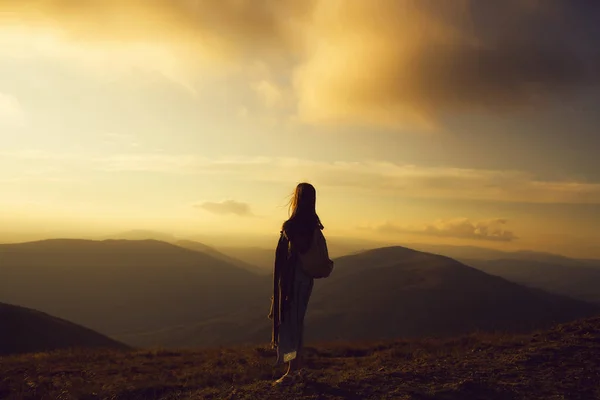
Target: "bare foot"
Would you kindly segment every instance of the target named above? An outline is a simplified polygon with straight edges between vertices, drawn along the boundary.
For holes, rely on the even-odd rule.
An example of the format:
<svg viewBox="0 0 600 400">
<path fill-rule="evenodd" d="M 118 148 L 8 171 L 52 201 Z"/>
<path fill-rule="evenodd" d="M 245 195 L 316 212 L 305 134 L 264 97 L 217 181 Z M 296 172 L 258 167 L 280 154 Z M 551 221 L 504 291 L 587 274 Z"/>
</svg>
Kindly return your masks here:
<svg viewBox="0 0 600 400">
<path fill-rule="evenodd" d="M 298 371 L 289 372 L 273 383 L 274 386 L 283 384 L 288 385 L 298 383 L 306 378 L 307 374 L 307 370 L 296 370 Z"/>
<path fill-rule="evenodd" d="M 296 379 L 296 374 L 294 373 L 287 373 L 277 380 L 271 385 L 276 386 L 290 385 L 295 383 Z"/>
</svg>

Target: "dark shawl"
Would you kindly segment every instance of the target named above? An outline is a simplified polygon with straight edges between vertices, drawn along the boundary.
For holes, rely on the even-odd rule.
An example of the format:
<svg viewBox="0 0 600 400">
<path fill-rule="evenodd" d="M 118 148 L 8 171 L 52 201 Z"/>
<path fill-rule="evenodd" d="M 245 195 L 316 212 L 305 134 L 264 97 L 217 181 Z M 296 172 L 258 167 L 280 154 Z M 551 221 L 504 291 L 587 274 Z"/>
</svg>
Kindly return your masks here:
<svg viewBox="0 0 600 400">
<path fill-rule="evenodd" d="M 294 271 L 291 267 L 294 263 L 294 258 L 299 252 L 304 253 L 310 245 L 315 227 L 323 228 L 317 217 L 313 224 L 301 226 L 290 219 L 284 224 L 276 250 L 274 266 L 273 281 L 273 293 L 269 318 L 273 320 L 272 339 L 272 347 L 277 348 L 278 344 L 279 330 L 282 320 L 284 308 L 288 306 L 288 300 L 291 296 L 293 289 L 293 281 Z"/>
</svg>

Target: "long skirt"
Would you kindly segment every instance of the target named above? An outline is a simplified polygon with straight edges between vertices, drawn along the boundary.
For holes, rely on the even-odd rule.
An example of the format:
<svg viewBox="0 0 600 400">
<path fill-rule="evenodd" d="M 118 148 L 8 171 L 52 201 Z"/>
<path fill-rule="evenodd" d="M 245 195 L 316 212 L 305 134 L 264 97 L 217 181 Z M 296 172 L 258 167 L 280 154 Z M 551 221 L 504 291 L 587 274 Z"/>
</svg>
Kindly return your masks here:
<svg viewBox="0 0 600 400">
<path fill-rule="evenodd" d="M 279 327 L 279 341 L 277 349 L 277 364 L 288 362 L 294 360 L 303 346 L 304 320 L 314 283 L 314 279 L 308 276 L 298 264 L 294 268 L 294 279 L 292 293 L 288 303 L 283 310 L 281 323 Z"/>
</svg>

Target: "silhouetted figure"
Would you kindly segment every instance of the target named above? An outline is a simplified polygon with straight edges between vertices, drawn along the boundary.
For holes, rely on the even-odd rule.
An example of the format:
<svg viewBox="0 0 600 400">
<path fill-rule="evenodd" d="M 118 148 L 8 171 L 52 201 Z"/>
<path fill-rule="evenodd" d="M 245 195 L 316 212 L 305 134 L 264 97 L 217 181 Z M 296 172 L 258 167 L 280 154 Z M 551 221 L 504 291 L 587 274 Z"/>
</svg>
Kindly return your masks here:
<svg viewBox="0 0 600 400">
<path fill-rule="evenodd" d="M 273 320 L 272 345 L 277 349 L 277 365 L 289 361 L 289 368 L 285 375 L 274 383 L 282 383 L 296 377 L 301 373 L 303 352 L 304 319 L 313 287 L 314 278 L 327 277 L 333 267 L 333 263 L 328 256 L 326 243 L 321 231 L 323 227 L 316 212 L 316 192 L 314 187 L 307 183 L 302 183 L 297 186 L 290 204 L 290 218 L 283 224 L 276 252 L 274 271 L 274 283 L 271 310 L 269 317 Z"/>
</svg>

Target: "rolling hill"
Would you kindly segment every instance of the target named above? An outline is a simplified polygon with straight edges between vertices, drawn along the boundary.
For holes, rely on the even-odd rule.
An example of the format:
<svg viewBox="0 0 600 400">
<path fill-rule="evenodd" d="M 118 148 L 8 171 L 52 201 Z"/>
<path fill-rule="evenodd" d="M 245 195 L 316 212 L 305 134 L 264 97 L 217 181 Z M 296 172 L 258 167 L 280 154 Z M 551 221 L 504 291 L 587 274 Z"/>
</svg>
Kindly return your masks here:
<svg viewBox="0 0 600 400">
<path fill-rule="evenodd" d="M 255 265 L 266 274 L 272 274 L 275 256 L 275 250 L 276 242 L 272 249 L 257 247 L 218 247 L 218 249 L 221 253 L 238 260 L 243 260 L 248 263 Z"/>
<path fill-rule="evenodd" d="M 331 400 L 348 399 L 465 400 L 600 399 L 600 318 L 594 318 L 557 326 L 549 330 L 523 335 L 494 335 L 480 334 L 441 340 L 395 340 L 379 342 L 342 342 L 311 345 L 307 349 L 307 372 L 304 379 L 288 387 L 272 387 L 271 382 L 282 374 L 282 368 L 273 368 L 274 352 L 263 347 L 246 347 L 181 350 L 142 350 L 119 352 L 97 350 L 7 357 L 0 362 L 0 398 L 10 400 L 55 398 L 148 400 L 235 399 L 314 399 Z"/>
<path fill-rule="evenodd" d="M 226 261 L 228 256 L 217 258 L 206 253 L 152 240 L 135 241 L 119 240 L 96 241 L 78 240 L 50 240 L 12 245 L 0 245 L 0 301 L 36 309 L 90 328 L 128 344 L 138 346 L 194 347 L 226 344 L 263 343 L 270 340 L 270 322 L 266 319 L 273 282 L 269 276 L 261 276 Z M 596 314 L 600 310 L 597 306 L 525 287 L 467 266 L 450 258 L 399 247 L 387 247 L 338 258 L 332 276 L 316 283 L 307 318 L 307 340 L 370 340 L 400 337 L 435 336 L 451 336 L 479 330 L 490 331 L 521 332 Z"/>
<path fill-rule="evenodd" d="M 124 240 L 135 241 L 152 240 L 165 242 L 169 243 L 173 243 L 180 239 L 171 234 L 167 233 L 149 230 L 139 229 L 130 230 L 109 235 L 95 239 L 102 240 Z"/>
<path fill-rule="evenodd" d="M 331 278 L 317 283 L 311 304 L 307 335 L 315 339 L 339 339 L 350 333 L 352 339 L 373 339 L 402 337 L 458 335 L 479 330 L 509 332 L 522 332 L 596 314 L 599 309 L 593 305 L 521 286 L 500 278 L 489 275 L 449 258 L 400 247 L 391 247 L 367 251 L 362 253 L 337 259 L 334 274 Z"/>
<path fill-rule="evenodd" d="M 521 259 L 496 259 L 494 260 L 464 260 L 465 263 L 489 274 L 502 277 L 513 282 L 582 300 L 600 304 L 600 267 L 584 262 L 578 263 L 574 260 L 563 261 L 554 259 L 552 262 Z"/>
<path fill-rule="evenodd" d="M 219 251 L 212 247 L 196 241 L 186 240 L 179 240 L 173 243 L 180 247 L 192 250 L 209 255 L 210 256 L 228 263 L 255 273 L 262 274 L 270 273 L 274 265 L 270 265 L 267 269 L 266 265 L 262 267 L 255 265 L 227 255 Z M 274 250 L 269 251 L 273 259 L 271 263 L 274 262 Z"/>
<path fill-rule="evenodd" d="M 530 261 L 542 263 L 556 264 L 572 266 L 581 266 L 600 267 L 600 260 L 594 259 L 583 259 L 567 257 L 563 255 L 529 250 L 506 251 L 475 246 L 446 245 L 414 243 L 406 246 L 417 250 L 442 255 L 456 259 L 462 262 L 474 260 L 483 260 L 487 261 L 494 260 L 509 260 Z"/>
<path fill-rule="evenodd" d="M 56 317 L 31 309 L 0 303 L 0 356 L 14 354 L 44 352 L 54 350 L 72 348 L 94 348 L 117 349 L 126 349 L 127 346 L 91 330 Z"/>
<path fill-rule="evenodd" d="M 136 241 L 115 240 L 99 241 L 75 240 L 50 240 L 44 241 L 0 246 L 0 301 L 37 309 L 91 328 L 109 336 L 131 332 L 146 332 L 184 324 L 194 323 L 243 310 L 263 302 L 268 295 L 256 288 L 265 287 L 267 279 L 205 254 L 154 240 Z"/>
<path fill-rule="evenodd" d="M 316 282 L 307 317 L 307 340 L 374 340 L 401 337 L 420 337 L 427 336 L 446 337 L 477 331 L 523 332 L 599 313 L 600 309 L 594 305 L 522 286 L 482 272 L 449 258 L 399 247 L 391 247 L 372 250 L 336 259 L 334 272 L 330 278 Z M 263 343 L 270 339 L 270 325 L 265 317 L 269 303 L 266 295 L 259 307 L 146 334 L 135 338 L 119 337 L 119 339 L 148 345 L 159 343 L 169 347 L 194 347 L 208 344 Z"/>
</svg>

